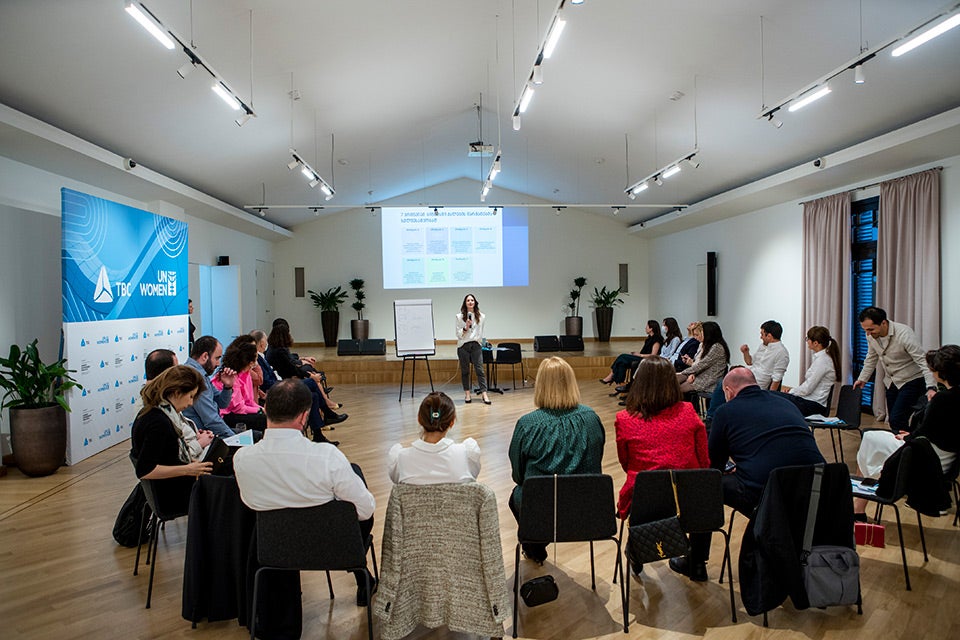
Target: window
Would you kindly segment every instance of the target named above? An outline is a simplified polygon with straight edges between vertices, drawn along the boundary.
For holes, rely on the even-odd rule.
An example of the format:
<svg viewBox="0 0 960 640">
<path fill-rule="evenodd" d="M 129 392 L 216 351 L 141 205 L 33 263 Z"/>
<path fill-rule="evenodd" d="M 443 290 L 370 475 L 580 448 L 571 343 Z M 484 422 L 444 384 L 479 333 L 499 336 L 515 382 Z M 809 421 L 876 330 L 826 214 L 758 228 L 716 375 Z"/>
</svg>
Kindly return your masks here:
<svg viewBox="0 0 960 640">
<path fill-rule="evenodd" d="M 866 338 L 859 324 L 858 315 L 864 308 L 875 305 L 877 238 L 877 223 L 879 215 L 879 197 L 874 197 L 852 203 L 851 264 L 852 320 L 852 365 L 854 380 L 858 377 L 863 367 L 868 348 Z M 864 386 L 862 396 L 862 410 L 872 414 L 873 381 Z"/>
</svg>

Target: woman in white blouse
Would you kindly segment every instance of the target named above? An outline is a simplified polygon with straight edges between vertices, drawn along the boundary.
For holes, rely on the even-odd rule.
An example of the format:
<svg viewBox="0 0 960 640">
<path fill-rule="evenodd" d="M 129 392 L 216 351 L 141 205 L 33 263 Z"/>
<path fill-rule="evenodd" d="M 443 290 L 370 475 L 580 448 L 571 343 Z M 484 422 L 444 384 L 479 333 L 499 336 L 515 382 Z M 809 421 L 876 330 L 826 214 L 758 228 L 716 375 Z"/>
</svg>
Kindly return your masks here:
<svg viewBox="0 0 960 640">
<path fill-rule="evenodd" d="M 465 395 L 464 402 L 471 403 L 470 376 L 470 365 L 474 367 L 477 377 L 479 391 L 484 404 L 491 405 L 487 392 L 486 380 L 482 360 L 482 346 L 484 339 L 483 332 L 485 317 L 480 311 L 478 303 L 474 295 L 469 294 L 464 297 L 460 312 L 456 317 L 457 352 L 460 366 L 462 387 Z"/>
<path fill-rule="evenodd" d="M 443 392 L 432 392 L 421 403 L 418 414 L 418 421 L 423 430 L 419 439 L 406 448 L 398 443 L 391 448 L 388 454 L 388 475 L 394 483 L 418 484 L 463 483 L 475 481 L 480 471 L 480 449 L 474 438 L 467 438 L 459 444 L 446 436 L 456 419 L 455 403 Z"/>
<path fill-rule="evenodd" d="M 807 331 L 806 338 L 807 347 L 813 352 L 812 362 L 806 373 L 802 384 L 794 388 L 782 387 L 782 396 L 792 401 L 800 410 L 804 416 L 816 414 L 828 415 L 831 401 L 830 395 L 834 385 L 841 377 L 840 354 L 839 347 L 827 328 L 822 326 L 814 326 Z"/>
</svg>

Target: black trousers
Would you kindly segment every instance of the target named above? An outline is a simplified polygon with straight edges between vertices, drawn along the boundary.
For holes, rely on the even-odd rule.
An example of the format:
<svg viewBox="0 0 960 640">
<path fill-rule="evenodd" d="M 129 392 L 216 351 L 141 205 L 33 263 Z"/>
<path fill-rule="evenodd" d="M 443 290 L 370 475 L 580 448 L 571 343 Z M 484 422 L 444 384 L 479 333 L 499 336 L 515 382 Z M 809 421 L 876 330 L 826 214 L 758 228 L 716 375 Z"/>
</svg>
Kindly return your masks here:
<svg viewBox="0 0 960 640">
<path fill-rule="evenodd" d="M 901 431 L 908 431 L 910 418 L 913 412 L 913 406 L 926 389 L 923 377 L 909 381 L 898 388 L 895 384 L 891 384 L 886 390 L 886 394 L 888 421 L 890 428 L 895 434 Z"/>
</svg>

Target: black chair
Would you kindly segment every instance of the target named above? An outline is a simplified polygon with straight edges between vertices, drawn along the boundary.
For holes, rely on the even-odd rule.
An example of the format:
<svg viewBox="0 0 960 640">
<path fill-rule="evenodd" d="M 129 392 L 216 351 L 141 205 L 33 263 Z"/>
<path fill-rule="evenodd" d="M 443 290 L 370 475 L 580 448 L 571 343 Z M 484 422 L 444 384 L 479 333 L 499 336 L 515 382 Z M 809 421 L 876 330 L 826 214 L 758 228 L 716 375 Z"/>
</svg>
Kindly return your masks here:
<svg viewBox="0 0 960 640">
<path fill-rule="evenodd" d="M 825 423 L 814 421 L 808 421 L 808 425 L 814 430 L 820 428 L 829 430 L 835 461 L 845 462 L 842 445 L 841 431 L 853 431 L 859 434 L 861 422 L 861 410 L 862 390 L 851 385 L 842 385 L 840 390 L 835 417 L 841 422 Z M 836 440 L 833 438 L 836 431 Z M 839 444 L 839 458 L 838 455 L 838 442 Z"/>
<path fill-rule="evenodd" d="M 873 492 L 869 492 L 854 488 L 853 493 L 854 497 L 864 499 L 877 504 L 877 510 L 874 519 L 879 522 L 882 515 L 882 508 L 889 505 L 894 509 L 897 526 L 899 542 L 904 573 L 906 590 L 911 590 L 903 537 L 900 514 L 897 502 L 907 495 L 907 485 L 913 453 L 911 447 L 904 447 L 896 473 L 892 492 L 888 497 L 880 496 Z M 925 539 L 920 511 L 916 511 L 918 526 L 924 558 L 924 563 L 928 561 Z M 862 479 L 855 477 L 856 481 Z"/>
<path fill-rule="evenodd" d="M 513 390 L 516 390 L 515 365 L 520 363 L 521 369 L 522 384 L 526 380 L 520 343 L 512 342 L 502 342 L 497 345 L 497 354 L 494 366 L 498 369 L 501 365 L 510 365 L 512 370 L 512 380 Z"/>
<path fill-rule="evenodd" d="M 366 555 L 369 548 L 373 563 L 374 575 L 379 580 L 379 576 L 372 536 L 362 541 L 356 509 L 353 503 L 335 500 L 318 506 L 305 508 L 290 508 L 258 512 L 256 528 L 258 568 L 254 578 L 254 588 L 250 616 L 250 638 L 254 639 L 261 574 L 265 571 L 326 571 L 330 599 L 335 598 L 329 571 L 364 571 L 367 593 L 372 599 L 370 577 L 366 567 Z M 372 602 L 367 603 L 368 638 L 373 639 Z"/>
<path fill-rule="evenodd" d="M 147 540 L 148 544 L 145 561 L 151 567 L 145 608 L 149 609 L 151 605 L 152 593 L 155 572 L 159 534 L 166 522 L 187 515 L 187 509 L 165 509 L 157 499 L 156 482 L 165 482 L 165 480 L 149 480 L 139 479 L 146 501 L 141 513 L 141 522 L 133 575 L 138 575 L 139 563 L 142 545 L 142 537 L 144 530 L 153 531 Z M 130 459 L 136 469 L 136 458 L 131 454 Z"/>
<path fill-rule="evenodd" d="M 616 566 L 620 574 L 620 590 L 625 634 L 628 627 L 623 577 L 619 562 L 621 543 L 617 536 L 616 511 L 612 478 L 608 475 L 596 474 L 541 476 L 528 477 L 524 480 L 520 510 L 518 541 L 515 551 L 515 573 L 513 593 L 513 638 L 518 636 L 518 603 L 520 580 L 520 564 L 521 544 L 529 543 L 589 542 L 591 559 L 591 589 L 596 590 L 593 541 L 609 540 L 615 543 L 617 554 Z"/>
<path fill-rule="evenodd" d="M 680 509 L 680 522 L 687 534 L 717 532 L 723 536 L 725 551 L 722 563 L 724 567 L 728 567 L 732 577 L 732 562 L 729 549 L 729 535 L 724 529 L 725 519 L 720 470 L 714 469 L 690 469 L 672 471 L 677 487 L 677 499 Z M 636 476 L 629 520 L 631 526 L 671 517 L 676 513 L 670 471 L 664 470 L 638 472 Z M 732 578 L 728 581 L 732 622 L 737 622 Z M 625 620 L 629 610 L 630 582 L 627 578 L 625 601 Z M 628 544 L 623 557 L 629 562 Z"/>
</svg>

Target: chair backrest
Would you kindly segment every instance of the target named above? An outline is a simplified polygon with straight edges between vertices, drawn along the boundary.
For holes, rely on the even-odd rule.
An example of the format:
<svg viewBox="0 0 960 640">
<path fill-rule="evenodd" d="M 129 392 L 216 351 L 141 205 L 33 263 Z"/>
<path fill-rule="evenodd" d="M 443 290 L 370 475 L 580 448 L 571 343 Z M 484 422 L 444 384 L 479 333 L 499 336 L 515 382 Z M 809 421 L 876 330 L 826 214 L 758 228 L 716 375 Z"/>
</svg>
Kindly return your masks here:
<svg viewBox="0 0 960 640">
<path fill-rule="evenodd" d="M 303 508 L 289 508 L 257 512 L 257 554 L 260 565 L 280 568 L 309 570 L 356 570 L 366 566 L 366 547 L 362 540 L 355 506 L 349 502 L 335 500 L 318 506 Z"/>
<path fill-rule="evenodd" d="M 500 364 L 516 364 L 521 362 L 521 347 L 520 343 L 514 342 L 502 342 L 497 345 L 497 356 L 496 361 Z M 504 351 L 501 349 L 509 349 L 509 351 Z"/>
<path fill-rule="evenodd" d="M 578 474 L 580 475 L 536 476 L 526 478 L 523 485 L 518 538 L 526 542 L 568 542 L 606 539 L 615 535 L 617 531 L 616 512 L 612 477 L 602 474 Z"/>
<path fill-rule="evenodd" d="M 680 507 L 680 521 L 686 532 L 705 532 L 723 528 L 725 521 L 722 487 L 722 473 L 716 469 L 690 469 L 672 471 L 677 485 L 677 501 Z M 640 471 L 635 478 L 633 499 L 631 503 L 630 524 L 634 525 L 670 517 L 677 513 L 670 478 L 670 471 L 666 470 Z"/>
<path fill-rule="evenodd" d="M 843 385 L 840 390 L 836 413 L 836 417 L 842 420 L 853 428 L 859 428 L 861 423 L 861 408 L 862 390 L 851 385 Z"/>
</svg>

